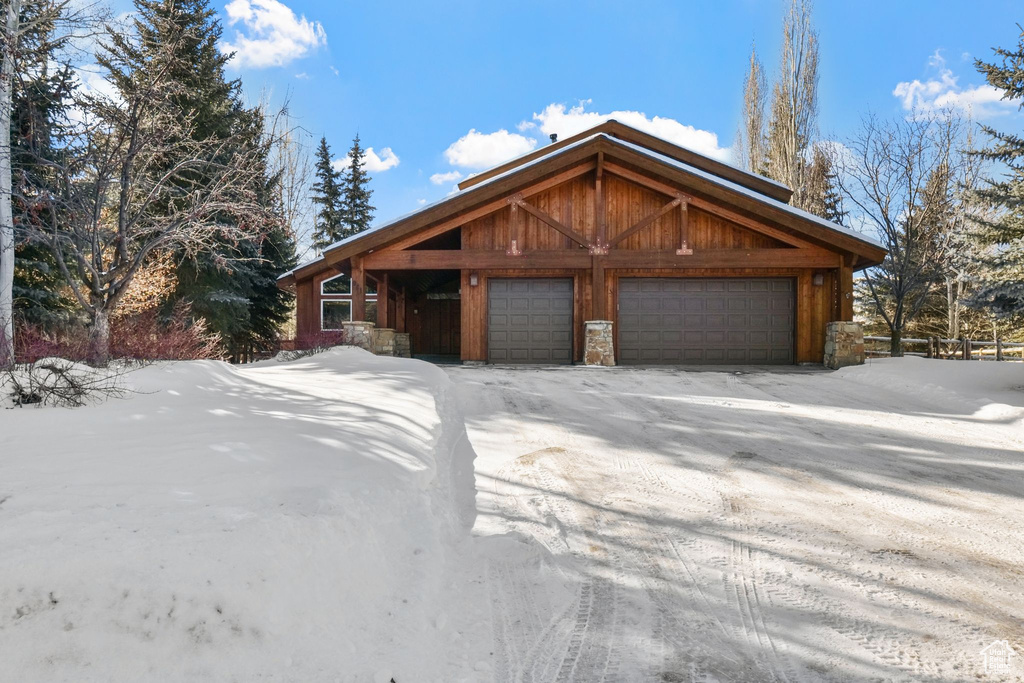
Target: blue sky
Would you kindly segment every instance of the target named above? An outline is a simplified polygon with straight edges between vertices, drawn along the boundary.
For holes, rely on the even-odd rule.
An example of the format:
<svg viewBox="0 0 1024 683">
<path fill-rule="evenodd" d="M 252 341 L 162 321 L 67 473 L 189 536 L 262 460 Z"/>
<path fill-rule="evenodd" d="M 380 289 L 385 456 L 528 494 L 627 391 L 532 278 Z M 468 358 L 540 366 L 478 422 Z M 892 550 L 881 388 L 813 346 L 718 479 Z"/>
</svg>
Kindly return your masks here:
<svg viewBox="0 0 1024 683">
<path fill-rule="evenodd" d="M 776 66 L 785 0 L 718 0 L 714 2 L 622 1 L 556 2 L 367 2 L 299 0 L 214 0 L 223 17 L 225 46 L 239 50 L 232 69 L 254 102 L 268 89 L 276 102 L 289 94 L 293 116 L 316 139 L 325 134 L 337 156 L 343 156 L 356 132 L 380 159 L 371 171 L 378 222 L 402 214 L 450 193 L 456 178 L 547 141 L 548 131 L 565 136 L 611 112 L 624 112 L 658 132 L 703 151 L 727 158 L 735 137 L 742 100 L 742 84 L 752 41 L 770 73 Z M 820 42 L 820 126 L 822 137 L 841 139 L 850 134 L 866 111 L 893 116 L 905 115 L 907 104 L 973 106 L 974 117 L 1003 128 L 1020 128 L 1021 114 L 1014 106 L 995 102 L 971 63 L 974 56 L 989 57 L 993 46 L 1014 46 L 1024 14 L 1020 0 L 818 1 L 814 14 Z"/>
</svg>

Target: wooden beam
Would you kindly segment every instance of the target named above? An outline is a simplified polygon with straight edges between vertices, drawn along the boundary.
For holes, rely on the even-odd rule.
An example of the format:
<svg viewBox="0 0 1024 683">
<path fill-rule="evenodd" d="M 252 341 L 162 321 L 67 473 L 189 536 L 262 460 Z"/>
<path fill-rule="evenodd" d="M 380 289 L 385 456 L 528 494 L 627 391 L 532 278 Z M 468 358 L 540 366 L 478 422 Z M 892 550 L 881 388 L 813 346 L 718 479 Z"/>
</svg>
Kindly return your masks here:
<svg viewBox="0 0 1024 683">
<path fill-rule="evenodd" d="M 363 266 L 376 270 L 410 270 L 471 269 L 476 270 L 499 269 L 589 269 L 594 267 L 594 256 L 582 250 L 571 249 L 557 250 L 526 250 L 519 256 L 509 256 L 502 250 L 432 250 L 378 251 L 364 257 Z M 822 249 L 779 249 L 716 249 L 700 250 L 691 255 L 679 256 L 675 250 L 613 250 L 606 256 L 601 256 L 603 268 L 661 268 L 678 269 L 701 268 L 838 268 L 840 256 Z"/>
<path fill-rule="evenodd" d="M 604 265 L 608 268 L 657 268 L 680 269 L 705 268 L 833 268 L 838 266 L 838 255 L 822 250 L 780 248 L 776 249 L 709 249 L 697 251 L 691 255 L 680 255 L 675 251 L 651 251 L 613 250 L 605 258 Z"/>
<path fill-rule="evenodd" d="M 366 316 L 365 297 L 365 281 L 366 277 L 363 259 L 357 256 L 353 256 L 351 260 L 351 272 L 352 321 L 365 321 Z"/>
<path fill-rule="evenodd" d="M 773 227 L 752 219 L 737 212 L 700 198 L 691 197 L 684 195 L 685 200 L 690 205 L 751 230 L 765 234 L 786 244 L 801 248 L 817 246 L 810 242 Z M 606 162 L 605 167 L 609 172 L 668 196 L 676 196 L 680 194 L 679 189 L 648 177 L 644 175 L 610 162 Z"/>
<path fill-rule="evenodd" d="M 406 287 L 402 286 L 396 293 L 396 322 L 395 329 L 397 333 L 406 333 Z"/>
<path fill-rule="evenodd" d="M 796 362 L 821 362 L 821 358 L 812 358 L 812 335 L 815 331 L 811 329 L 811 307 L 813 298 L 812 291 L 812 273 L 808 270 L 800 272 L 797 278 L 796 308 L 795 344 Z"/>
<path fill-rule="evenodd" d="M 577 232 L 539 209 L 519 198 L 517 205 L 527 212 L 569 238 L 581 245 L 588 248 L 592 246 L 588 239 Z"/>
<path fill-rule="evenodd" d="M 507 200 L 510 209 L 509 224 L 509 244 L 505 254 L 511 257 L 523 255 L 520 246 L 522 243 L 522 224 L 523 218 L 519 209 L 519 202 L 522 196 L 517 194 Z"/>
<path fill-rule="evenodd" d="M 389 282 L 390 282 L 389 274 L 385 272 L 377 280 L 378 285 L 377 290 L 377 327 L 390 328 L 389 320 L 390 308 L 389 294 L 390 292 Z"/>
<path fill-rule="evenodd" d="M 853 268 L 844 260 L 838 271 L 839 291 L 839 320 L 844 321 L 852 321 L 854 313 L 853 305 L 854 301 Z"/>
<path fill-rule="evenodd" d="M 685 201 L 681 203 L 680 230 L 680 248 L 675 252 L 680 256 L 689 256 L 694 253 L 689 240 L 689 216 L 688 205 Z"/>
<path fill-rule="evenodd" d="M 415 245 L 502 209 L 508 204 L 508 196 L 488 203 L 476 209 L 451 218 L 387 245 L 387 248 L 402 249 Z M 566 170 L 538 183 L 526 187 L 516 193 L 525 198 L 539 193 L 592 171 L 596 168 L 596 162 L 590 161 Z"/>
<path fill-rule="evenodd" d="M 603 260 L 605 257 L 601 255 L 593 255 L 592 260 L 592 312 L 594 320 L 604 320 L 606 316 L 605 307 L 607 297 L 606 288 L 605 265 Z"/>
<path fill-rule="evenodd" d="M 508 256 L 504 250 L 484 250 L 416 250 L 394 251 L 389 250 L 374 252 L 363 258 L 366 266 L 373 269 L 400 270 L 433 270 L 450 269 L 457 270 L 566 268 L 571 269 L 588 269 L 592 259 L 584 250 L 528 250 L 517 256 Z"/>
<path fill-rule="evenodd" d="M 596 244 L 590 248 L 592 252 L 598 254 L 607 253 L 609 246 L 607 236 L 607 223 L 604 178 L 604 152 L 598 152 L 595 186 L 595 201 L 594 212 L 596 227 Z"/>
<path fill-rule="evenodd" d="M 618 244 L 651 225 L 656 221 L 683 203 L 682 197 L 678 197 L 647 216 L 626 230 L 612 238 L 608 244 L 608 248 L 613 248 Z"/>
</svg>

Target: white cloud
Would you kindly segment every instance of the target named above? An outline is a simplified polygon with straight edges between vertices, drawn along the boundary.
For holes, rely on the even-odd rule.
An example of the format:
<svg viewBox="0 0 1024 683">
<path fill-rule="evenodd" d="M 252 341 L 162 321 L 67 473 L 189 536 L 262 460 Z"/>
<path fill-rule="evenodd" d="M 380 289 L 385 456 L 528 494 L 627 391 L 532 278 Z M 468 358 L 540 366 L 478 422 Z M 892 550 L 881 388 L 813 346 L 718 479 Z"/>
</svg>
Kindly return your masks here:
<svg viewBox="0 0 1024 683">
<path fill-rule="evenodd" d="M 308 73 L 304 72 L 300 72 L 302 73 L 295 74 L 295 78 L 301 80 L 308 80 L 311 78 Z"/>
<path fill-rule="evenodd" d="M 977 118 L 986 118 L 1008 113 L 1020 105 L 1019 101 L 1002 100 L 1003 92 L 987 84 L 966 87 L 962 88 L 958 83 L 958 78 L 946 65 L 946 61 L 938 50 L 929 59 L 928 65 L 935 71 L 934 77 L 924 81 L 919 80 L 907 81 L 898 83 L 891 94 L 899 99 L 904 110 L 923 114 L 946 109 L 958 109 Z"/>
<path fill-rule="evenodd" d="M 610 119 L 614 119 L 620 122 L 694 151 L 727 162 L 731 155 L 731 149 L 720 147 L 717 134 L 690 126 L 671 118 L 656 116 L 650 118 L 640 111 L 615 111 L 604 113 L 584 111 L 588 100 L 567 109 L 564 104 L 549 104 L 542 112 L 533 114 L 533 118 L 539 125 L 541 132 L 547 135 L 554 133 L 563 139 L 598 125 Z"/>
<path fill-rule="evenodd" d="M 450 182 L 459 180 L 463 177 L 462 173 L 456 170 L 451 170 L 453 171 L 442 173 L 436 173 L 430 176 L 430 181 L 436 185 L 441 185 Z"/>
<path fill-rule="evenodd" d="M 365 169 L 369 172 L 381 172 L 386 171 L 399 165 L 400 160 L 390 147 L 382 148 L 379 154 L 372 147 L 365 149 Z M 344 158 L 335 159 L 332 163 L 332 167 L 338 171 L 347 168 L 351 165 L 351 160 L 348 154 Z"/>
<path fill-rule="evenodd" d="M 340 71 L 334 66 L 333 65 L 329 66 L 329 68 L 333 73 L 336 76 L 340 76 Z"/>
<path fill-rule="evenodd" d="M 427 202 L 428 201 L 424 198 L 419 198 L 421 199 L 417 199 L 417 204 L 421 206 L 425 205 Z"/>
<path fill-rule="evenodd" d="M 262 68 L 285 65 L 326 44 L 326 34 L 321 23 L 307 20 L 305 16 L 297 17 L 290 8 L 277 0 L 231 0 L 225 8 L 230 26 L 241 23 L 246 31 L 237 30 L 233 41 L 224 43 L 224 52 L 236 52 L 233 61 L 244 67 Z"/>
<path fill-rule="evenodd" d="M 485 135 L 472 128 L 467 134 L 449 146 L 445 153 L 448 162 L 454 166 L 476 169 L 488 168 L 530 151 L 536 147 L 537 140 L 502 129 Z"/>
</svg>

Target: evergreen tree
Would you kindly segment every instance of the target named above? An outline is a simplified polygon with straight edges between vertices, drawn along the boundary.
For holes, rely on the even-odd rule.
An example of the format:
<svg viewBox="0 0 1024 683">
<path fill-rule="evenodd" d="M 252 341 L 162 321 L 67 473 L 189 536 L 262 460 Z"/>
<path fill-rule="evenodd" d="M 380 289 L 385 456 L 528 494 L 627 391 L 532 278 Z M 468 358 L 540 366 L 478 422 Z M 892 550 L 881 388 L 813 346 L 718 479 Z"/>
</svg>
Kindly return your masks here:
<svg viewBox="0 0 1024 683">
<path fill-rule="evenodd" d="M 994 220 L 979 220 L 983 229 L 983 240 L 991 246 L 993 254 L 986 262 L 988 274 L 983 285 L 973 298 L 974 305 L 985 307 L 1000 318 L 1024 314 L 1024 136 L 998 131 L 988 126 L 982 126 L 983 131 L 992 139 L 991 147 L 975 152 L 984 159 L 1004 165 L 1005 172 L 1001 178 L 989 180 L 987 186 L 977 192 L 979 199 L 1001 209 L 999 217 Z M 1003 91 L 1003 99 L 1018 100 L 1024 98 L 1024 31 L 1015 49 L 994 49 L 997 60 L 990 63 L 977 59 L 975 65 L 993 87 Z"/>
<path fill-rule="evenodd" d="M 71 91 L 73 81 L 70 67 L 51 67 L 53 21 L 44 21 L 23 37 L 23 46 L 27 48 L 17 55 L 15 73 L 12 84 L 11 150 L 12 160 L 12 207 L 15 237 L 15 257 L 13 287 L 13 306 L 16 319 L 36 324 L 50 324 L 65 321 L 74 304 L 65 292 L 65 283 L 51 251 L 25 239 L 26 226 L 55 219 L 53 206 L 45 201 L 45 196 L 56 188 L 51 163 L 60 161 L 59 128 L 66 115 L 66 98 Z M 27 3 L 23 8 L 26 22 L 37 17 L 38 3 Z"/>
<path fill-rule="evenodd" d="M 321 208 L 316 216 L 312 242 L 313 247 L 318 254 L 326 247 L 344 238 L 342 190 L 339 182 L 340 174 L 333 168 L 330 149 L 325 137 L 322 137 L 316 153 L 316 164 L 315 169 L 316 181 L 312 187 L 313 195 L 311 200 Z"/>
<path fill-rule="evenodd" d="M 156 57 L 162 50 L 173 49 L 169 78 L 174 84 L 173 98 L 188 137 L 199 142 L 243 138 L 251 148 L 264 144 L 261 112 L 243 106 L 240 81 L 226 79 L 225 66 L 232 55 L 220 53 L 217 44 L 223 31 L 209 0 L 136 0 L 136 29 L 141 39 L 132 44 L 127 41 L 117 47 L 131 55 L 138 72 L 165 67 Z M 287 257 L 263 261 L 264 243 L 274 226 L 261 226 L 255 239 L 231 240 L 218 236 L 209 248 L 197 252 L 183 249 L 177 254 L 176 288 L 163 307 L 170 313 L 181 301 L 190 304 L 193 315 L 205 319 L 208 330 L 220 334 L 229 356 L 233 357 L 232 348 L 251 348 L 257 339 L 265 341 L 274 337 L 263 326 L 275 323 L 278 294 L 265 291 L 266 279 L 286 271 Z M 210 181 L 199 173 L 184 176 L 181 181 L 201 189 Z M 266 192 L 266 167 L 263 163 L 260 186 L 247 189 L 257 197 Z M 223 214 L 216 221 L 229 224 L 249 219 Z M 221 150 L 225 163 L 238 151 L 232 144 Z M 168 168 L 179 160 L 167 158 Z"/>
<path fill-rule="evenodd" d="M 360 144 L 360 139 L 357 133 L 348 155 L 349 165 L 342 177 L 343 237 L 349 237 L 369 229 L 375 209 L 370 203 L 372 192 L 368 187 L 371 177 L 365 172 L 365 151 Z"/>
<path fill-rule="evenodd" d="M 838 185 L 838 177 L 833 160 L 819 144 L 814 146 L 814 151 L 811 164 L 808 169 L 806 181 L 806 210 L 830 221 L 841 225 L 845 219 L 846 215 L 841 194 Z"/>
</svg>

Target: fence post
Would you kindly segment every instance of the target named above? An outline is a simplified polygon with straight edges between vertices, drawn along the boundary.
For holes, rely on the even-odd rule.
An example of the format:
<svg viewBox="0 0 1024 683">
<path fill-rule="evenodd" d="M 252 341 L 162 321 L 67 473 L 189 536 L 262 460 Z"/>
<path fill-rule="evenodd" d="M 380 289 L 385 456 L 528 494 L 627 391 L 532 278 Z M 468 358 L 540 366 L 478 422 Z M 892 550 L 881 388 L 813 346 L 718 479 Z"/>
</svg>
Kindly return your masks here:
<svg viewBox="0 0 1024 683">
<path fill-rule="evenodd" d="M 964 338 L 962 340 L 963 347 L 962 352 L 962 359 L 970 361 L 972 358 L 971 340 Z"/>
<path fill-rule="evenodd" d="M 935 338 L 930 335 L 927 340 L 926 358 L 934 358 L 934 344 Z"/>
<path fill-rule="evenodd" d="M 1003 355 L 1003 350 L 1002 343 L 1001 339 L 997 336 L 995 340 L 996 344 L 996 360 L 1000 361 L 1004 360 Z"/>
</svg>

